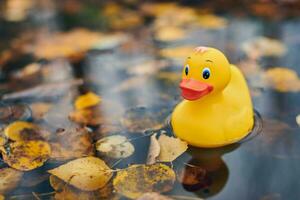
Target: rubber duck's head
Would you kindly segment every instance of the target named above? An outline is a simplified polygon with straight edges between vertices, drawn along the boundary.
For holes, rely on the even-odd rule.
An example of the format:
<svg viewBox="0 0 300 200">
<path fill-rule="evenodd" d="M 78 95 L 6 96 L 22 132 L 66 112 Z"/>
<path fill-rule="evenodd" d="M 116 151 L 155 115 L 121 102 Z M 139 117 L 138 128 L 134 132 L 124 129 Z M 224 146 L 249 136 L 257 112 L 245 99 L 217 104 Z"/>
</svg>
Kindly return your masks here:
<svg viewBox="0 0 300 200">
<path fill-rule="evenodd" d="M 212 95 L 220 92 L 226 87 L 229 82 L 231 77 L 230 70 L 230 65 L 227 59 L 223 53 L 216 49 L 207 47 L 199 47 L 187 58 L 183 68 L 182 75 L 182 80 L 180 86 L 182 93 L 183 98 L 190 101 L 197 100 L 205 96 Z"/>
</svg>

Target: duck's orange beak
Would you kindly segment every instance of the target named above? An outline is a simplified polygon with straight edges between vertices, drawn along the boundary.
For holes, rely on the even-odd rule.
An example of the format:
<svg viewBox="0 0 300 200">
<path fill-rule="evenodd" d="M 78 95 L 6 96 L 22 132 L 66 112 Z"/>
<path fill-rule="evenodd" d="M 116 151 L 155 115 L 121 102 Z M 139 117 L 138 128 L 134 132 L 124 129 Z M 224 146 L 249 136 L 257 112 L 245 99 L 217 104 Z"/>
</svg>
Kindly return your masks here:
<svg viewBox="0 0 300 200">
<path fill-rule="evenodd" d="M 184 99 L 192 101 L 195 100 L 197 100 L 204 96 L 208 94 L 213 90 L 213 86 L 209 84 L 200 82 L 196 80 L 192 79 L 183 79 L 180 84 L 180 87 L 182 91 L 182 95 Z"/>
</svg>

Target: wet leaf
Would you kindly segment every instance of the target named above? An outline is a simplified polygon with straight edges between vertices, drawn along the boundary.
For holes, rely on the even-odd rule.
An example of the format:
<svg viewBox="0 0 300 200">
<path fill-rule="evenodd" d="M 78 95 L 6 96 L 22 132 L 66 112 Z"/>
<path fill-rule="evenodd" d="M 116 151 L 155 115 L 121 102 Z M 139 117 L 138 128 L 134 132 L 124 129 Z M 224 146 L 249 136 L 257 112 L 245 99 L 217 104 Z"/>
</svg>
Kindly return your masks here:
<svg viewBox="0 0 300 200">
<path fill-rule="evenodd" d="M 167 26 L 165 27 L 164 27 L 157 29 L 155 35 L 155 39 L 162 41 L 168 42 L 173 41 L 179 40 L 184 38 L 185 34 L 186 34 L 184 30 L 180 28 L 173 26 Z"/>
<path fill-rule="evenodd" d="M 119 135 L 113 135 L 104 138 L 97 141 L 96 146 L 97 151 L 101 152 L 103 154 L 113 158 L 126 158 L 130 156 L 134 153 L 135 150 L 134 147 L 125 136 Z"/>
<path fill-rule="evenodd" d="M 89 93 L 82 95 L 78 97 L 77 98 L 75 102 L 75 108 L 78 110 L 84 109 L 90 107 L 95 106 L 100 103 L 101 99 L 99 96 L 94 93 L 90 92 Z"/>
<path fill-rule="evenodd" d="M 98 106 L 94 107 L 78 110 L 72 111 L 69 115 L 69 119 L 79 124 L 86 125 L 90 125 L 94 126 L 102 124 L 104 119 L 103 118 L 100 107 L 96 107 Z"/>
<path fill-rule="evenodd" d="M 1 169 L 0 170 L 0 192 L 1 194 L 5 194 L 9 192 L 17 187 L 24 173 L 11 168 L 3 168 Z"/>
<path fill-rule="evenodd" d="M 296 72 L 296 71 L 291 70 L 291 69 L 279 67 L 275 67 L 268 70 L 264 73 L 264 77 L 267 84 L 271 87 L 281 92 L 283 92 L 294 91 L 292 92 L 300 91 L 300 80 Z"/>
<path fill-rule="evenodd" d="M 106 165 L 104 161 L 96 157 L 83 157 L 85 158 L 80 158 L 69 162 L 54 169 L 47 171 L 51 174 L 54 175 L 79 189 L 87 191 L 91 191 L 96 190 L 105 186 L 110 179 L 112 175 L 112 170 Z"/>
<path fill-rule="evenodd" d="M 118 172 L 113 182 L 114 187 L 117 192 L 129 198 L 135 199 L 141 196 L 145 193 L 150 192 L 166 192 L 172 189 L 175 178 L 175 173 L 171 168 L 166 165 L 158 163 L 160 164 L 146 165 L 133 165 L 129 167 Z"/>
<path fill-rule="evenodd" d="M 139 197 L 137 200 L 171 200 L 173 199 L 166 196 L 162 195 L 158 193 L 152 192 L 148 192 L 150 193 L 146 193 Z"/>
<path fill-rule="evenodd" d="M 49 136 L 49 133 L 46 131 L 41 129 L 37 126 L 34 124 L 27 122 L 21 121 L 17 121 L 10 124 L 5 128 L 4 132 L 7 138 L 14 141 L 29 140 L 34 140 L 41 139 L 45 138 Z"/>
<path fill-rule="evenodd" d="M 242 44 L 242 48 L 245 52 L 250 58 L 258 58 L 262 56 L 281 56 L 285 54 L 286 52 L 286 48 L 284 44 L 280 41 L 278 40 L 265 37 L 259 37 L 255 38 Z"/>
<path fill-rule="evenodd" d="M 300 126 L 300 115 L 297 115 L 296 117 L 296 121 L 299 126 Z M 1 142 L 0 141 L 0 143 L 1 143 Z"/>
<path fill-rule="evenodd" d="M 164 134 L 161 134 L 158 140 L 158 141 L 160 145 L 160 153 L 158 159 L 163 162 L 171 162 L 173 161 L 187 150 L 188 146 L 188 144 L 178 138 L 170 137 Z"/>
<path fill-rule="evenodd" d="M 152 135 L 150 139 L 150 144 L 147 158 L 147 162 L 145 163 L 150 164 L 154 164 L 157 160 L 158 157 L 160 153 L 160 145 L 156 137 L 157 134 L 156 133 Z"/>
<path fill-rule="evenodd" d="M 162 57 L 173 59 L 177 59 L 181 60 L 181 61 L 185 59 L 187 55 L 191 54 L 194 51 L 195 47 L 193 46 L 180 46 L 176 47 L 172 47 L 166 48 L 160 50 L 159 53 Z"/>
<path fill-rule="evenodd" d="M 51 153 L 50 145 L 46 142 L 37 140 L 32 140 L 30 141 L 17 141 L 9 144 L 9 145 L 5 152 L 2 152 L 4 162 L 5 162 L 10 166 L 13 168 L 23 171 L 28 171 L 39 167 L 43 165 L 48 159 Z"/>
<path fill-rule="evenodd" d="M 30 105 L 31 110 L 32 112 L 32 116 L 35 120 L 39 120 L 43 118 L 46 113 L 50 110 L 53 105 L 49 103 L 39 102 L 35 103 L 34 103 Z"/>
<path fill-rule="evenodd" d="M 212 29 L 220 29 L 226 27 L 228 22 L 227 21 L 225 18 L 212 14 L 203 14 L 198 16 L 198 24 L 203 27 L 205 28 Z"/>
<path fill-rule="evenodd" d="M 58 160 L 67 160 L 81 157 L 86 156 L 90 156 L 94 154 L 91 135 L 90 134 L 86 128 L 75 127 L 71 127 L 71 128 L 57 130 L 56 135 L 56 137 L 52 139 L 50 143 L 52 151 L 51 155 L 51 159 Z"/>
</svg>

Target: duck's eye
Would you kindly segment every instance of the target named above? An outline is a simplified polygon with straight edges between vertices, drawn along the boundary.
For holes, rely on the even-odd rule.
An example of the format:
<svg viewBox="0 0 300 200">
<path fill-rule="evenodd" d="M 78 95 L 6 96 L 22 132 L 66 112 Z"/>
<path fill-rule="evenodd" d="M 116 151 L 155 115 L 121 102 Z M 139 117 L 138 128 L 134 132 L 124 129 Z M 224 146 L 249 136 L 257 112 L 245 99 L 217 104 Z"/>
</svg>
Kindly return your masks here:
<svg viewBox="0 0 300 200">
<path fill-rule="evenodd" d="M 184 70 L 185 72 L 186 77 L 187 76 L 189 72 L 189 65 L 186 65 Z"/>
<path fill-rule="evenodd" d="M 208 79 L 209 78 L 211 73 L 209 68 L 204 68 L 202 72 L 202 76 L 204 79 Z"/>
</svg>

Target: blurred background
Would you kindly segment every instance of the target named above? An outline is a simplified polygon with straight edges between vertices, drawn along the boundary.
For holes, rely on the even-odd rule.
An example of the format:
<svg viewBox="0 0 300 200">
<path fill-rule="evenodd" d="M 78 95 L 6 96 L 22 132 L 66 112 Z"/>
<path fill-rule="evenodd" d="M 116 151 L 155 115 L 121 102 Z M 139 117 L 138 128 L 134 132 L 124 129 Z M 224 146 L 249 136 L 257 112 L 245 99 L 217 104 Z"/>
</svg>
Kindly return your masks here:
<svg viewBox="0 0 300 200">
<path fill-rule="evenodd" d="M 262 200 L 281 199 L 299 199 L 300 129 L 300 93 L 300 66 L 300 0 L 209 0 L 153 1 L 123 0 L 116 1 L 78 0 L 0 0 L 0 95 L 5 107 L 26 104 L 34 115 L 45 108 L 45 104 L 38 108 L 36 102 L 42 102 L 53 107 L 40 123 L 55 129 L 69 125 L 68 115 L 72 110 L 73 101 L 77 95 L 92 91 L 101 96 L 102 100 L 101 108 L 101 133 L 119 131 L 143 132 L 148 129 L 155 128 L 168 118 L 173 108 L 181 99 L 178 86 L 185 57 L 198 46 L 209 46 L 218 48 L 225 53 L 230 62 L 238 66 L 247 79 L 255 108 L 261 117 L 256 123 L 263 124 L 263 131 L 259 134 L 251 135 L 249 140 L 233 147 L 210 151 L 189 151 L 177 162 L 182 163 L 199 163 L 209 174 L 194 188 L 188 188 L 179 182 L 170 194 L 180 196 L 184 195 L 193 198 L 226 199 L 258 199 Z M 118 166 L 123 167 L 130 163 L 142 163 L 149 144 L 149 137 L 143 141 L 135 143 L 138 154 Z M 49 185 L 37 183 L 30 188 L 20 186 L 8 194 L 12 196 L 34 191 L 50 192 Z M 121 124 L 122 128 L 115 129 L 114 124 Z M 39 177 L 45 170 L 33 175 Z M 173 163 L 179 168 L 183 165 Z M 1 119 L 6 118 L 2 112 Z M 23 117 L 28 115 L 16 113 Z M 96 121 L 93 125 L 100 123 Z"/>
</svg>

